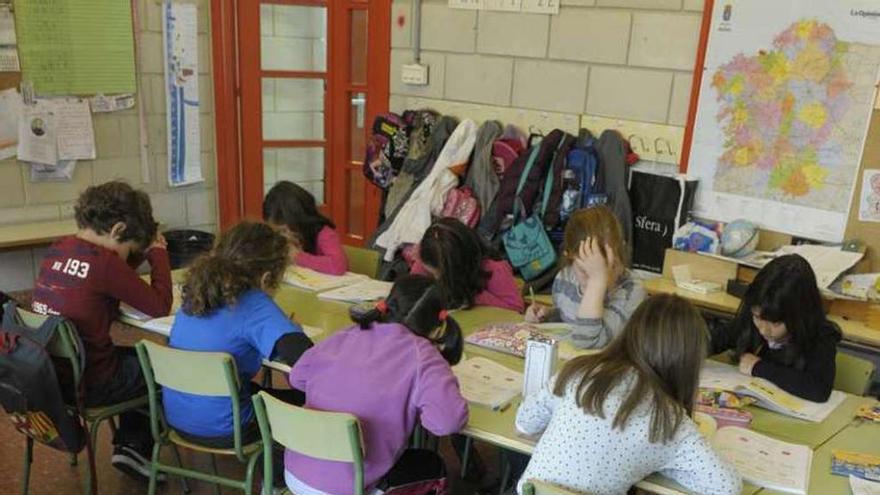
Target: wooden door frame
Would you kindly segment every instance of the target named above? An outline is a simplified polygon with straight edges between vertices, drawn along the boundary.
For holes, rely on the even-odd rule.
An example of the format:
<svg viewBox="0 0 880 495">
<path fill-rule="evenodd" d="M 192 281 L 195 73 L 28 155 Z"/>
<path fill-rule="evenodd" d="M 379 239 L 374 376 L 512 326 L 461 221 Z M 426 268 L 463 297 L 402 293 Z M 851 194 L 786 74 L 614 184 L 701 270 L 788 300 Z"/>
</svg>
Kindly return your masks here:
<svg viewBox="0 0 880 495">
<path fill-rule="evenodd" d="M 244 91 L 259 91 L 260 84 L 243 84 L 239 62 L 244 57 L 259 56 L 259 47 L 238 46 L 237 25 L 241 14 L 240 2 L 249 2 L 257 0 L 211 0 L 212 50 L 215 113 L 217 180 L 217 190 L 221 230 L 243 218 L 246 206 L 262 199 L 262 191 L 246 190 L 245 184 L 262 183 L 262 170 L 258 167 L 244 167 L 246 156 L 254 156 L 254 150 L 246 149 L 241 133 L 261 129 L 262 121 L 248 116 L 257 112 L 242 112 L 240 102 Z M 366 120 L 368 127 L 376 115 L 388 111 L 390 82 L 390 32 L 391 12 L 390 3 L 386 0 L 296 0 L 297 4 L 329 5 L 338 2 L 349 6 L 367 5 L 371 8 L 368 29 L 368 86 L 372 88 L 366 104 Z M 346 194 L 345 169 L 339 165 L 347 158 L 347 143 L 332 145 L 328 142 L 325 150 L 326 176 L 327 183 L 325 197 L 329 198 L 329 213 L 346 234 L 347 230 Z M 379 189 L 368 184 L 365 193 L 365 237 L 369 236 L 377 225 L 381 195 Z M 339 48 L 333 40 L 339 29 L 348 29 L 348 16 L 341 20 L 335 18 L 337 9 L 328 9 L 327 58 L 347 53 L 347 47 Z M 341 89 L 347 87 L 346 71 L 334 71 L 331 77 L 327 78 L 328 94 L 340 94 Z M 325 103 L 325 114 L 336 118 L 347 115 L 349 105 L 341 105 L 329 97 Z M 359 243 L 344 234 L 347 243 Z M 294 3 L 281 0 L 268 0 L 272 3 Z M 255 26 L 259 30 L 259 18 Z"/>
</svg>

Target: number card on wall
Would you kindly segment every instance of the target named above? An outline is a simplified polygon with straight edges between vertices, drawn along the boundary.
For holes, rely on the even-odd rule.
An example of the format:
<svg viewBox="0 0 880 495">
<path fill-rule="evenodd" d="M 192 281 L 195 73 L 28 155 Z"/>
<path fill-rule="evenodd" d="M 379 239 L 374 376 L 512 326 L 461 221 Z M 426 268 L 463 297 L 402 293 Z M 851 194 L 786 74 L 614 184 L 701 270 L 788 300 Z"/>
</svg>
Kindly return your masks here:
<svg viewBox="0 0 880 495">
<path fill-rule="evenodd" d="M 495 11 L 519 12 L 521 9 L 522 0 L 484 0 L 484 10 Z"/>
<path fill-rule="evenodd" d="M 455 9 L 480 10 L 484 8 L 483 4 L 485 0 L 448 0 L 448 7 Z"/>
<path fill-rule="evenodd" d="M 547 14 L 559 14 L 559 4 L 560 0 L 521 0 L 522 3 L 521 8 L 521 12 Z"/>
</svg>

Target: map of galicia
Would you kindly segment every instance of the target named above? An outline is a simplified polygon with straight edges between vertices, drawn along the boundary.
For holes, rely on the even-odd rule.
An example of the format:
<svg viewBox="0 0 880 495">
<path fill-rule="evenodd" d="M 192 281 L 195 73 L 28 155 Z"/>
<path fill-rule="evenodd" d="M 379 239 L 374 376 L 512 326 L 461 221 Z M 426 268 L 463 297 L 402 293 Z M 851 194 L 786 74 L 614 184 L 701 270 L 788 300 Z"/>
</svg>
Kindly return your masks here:
<svg viewBox="0 0 880 495">
<path fill-rule="evenodd" d="M 803 18 L 794 22 L 776 35 L 771 46 L 752 53 L 738 53 L 705 74 L 716 98 L 715 124 L 721 132 L 723 143 L 718 143 L 713 189 L 718 192 L 758 198 L 835 212 L 846 212 L 849 208 L 852 188 L 856 177 L 870 106 L 880 63 L 880 46 L 846 41 L 827 24 L 815 19 Z"/>
</svg>

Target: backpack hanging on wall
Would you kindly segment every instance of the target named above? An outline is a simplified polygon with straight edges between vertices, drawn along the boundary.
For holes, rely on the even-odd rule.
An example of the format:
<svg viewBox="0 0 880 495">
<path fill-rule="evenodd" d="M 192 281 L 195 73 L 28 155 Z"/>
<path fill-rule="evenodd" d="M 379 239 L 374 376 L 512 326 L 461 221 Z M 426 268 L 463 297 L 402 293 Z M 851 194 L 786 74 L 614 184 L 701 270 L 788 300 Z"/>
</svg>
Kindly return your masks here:
<svg viewBox="0 0 880 495">
<path fill-rule="evenodd" d="M 632 203 L 633 224 L 632 257 L 632 267 L 658 273 L 662 272 L 666 249 L 672 246 L 674 232 L 689 219 L 698 182 L 693 180 L 688 181 L 684 175 L 670 176 L 637 171 L 633 170 L 630 175 L 629 192 Z"/>
<path fill-rule="evenodd" d="M 402 116 L 392 113 L 385 113 L 377 116 L 373 122 L 372 133 L 367 143 L 365 160 L 363 166 L 363 173 L 368 180 L 383 189 L 387 189 L 399 172 L 407 155 L 409 146 L 409 126 Z"/>
</svg>

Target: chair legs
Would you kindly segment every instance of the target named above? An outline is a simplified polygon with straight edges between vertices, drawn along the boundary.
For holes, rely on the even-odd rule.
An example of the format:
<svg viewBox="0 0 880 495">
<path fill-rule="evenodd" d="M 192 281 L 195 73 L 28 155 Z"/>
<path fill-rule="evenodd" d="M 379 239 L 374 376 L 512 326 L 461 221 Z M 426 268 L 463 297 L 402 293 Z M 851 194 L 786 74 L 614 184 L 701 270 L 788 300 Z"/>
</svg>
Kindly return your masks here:
<svg viewBox="0 0 880 495">
<path fill-rule="evenodd" d="M 173 454 L 175 458 L 176 463 L 179 468 L 183 468 L 181 457 L 177 445 L 172 444 L 172 448 Z M 184 494 L 190 494 L 191 490 L 189 487 L 188 482 L 186 477 L 182 476 L 181 475 L 180 480 L 182 489 Z"/>
<path fill-rule="evenodd" d="M 89 424 L 89 439 L 90 445 L 88 448 L 89 463 L 86 479 L 86 495 L 94 495 L 97 491 L 96 487 L 97 481 L 97 474 L 95 470 L 95 454 L 98 443 L 98 434 L 100 425 L 106 418 L 99 418 Z"/>
<path fill-rule="evenodd" d="M 218 471 L 216 461 L 216 456 L 213 454 L 210 455 L 212 473 L 214 476 L 218 476 Z M 214 485 L 214 491 L 215 495 L 221 495 L 220 484 L 216 483 Z"/>
<path fill-rule="evenodd" d="M 157 482 L 159 458 L 161 447 L 161 442 L 156 442 L 153 447 L 150 471 L 150 475 L 148 489 L 148 495 L 155 495 Z M 179 455 L 178 460 L 179 462 Z"/>
<path fill-rule="evenodd" d="M 30 436 L 25 436 L 26 440 L 24 462 L 24 466 L 21 491 L 22 495 L 28 495 L 29 491 L 29 479 L 31 466 L 33 458 L 33 440 Z"/>
</svg>

